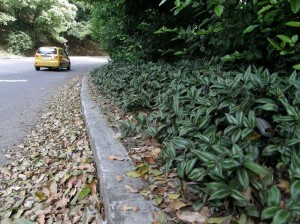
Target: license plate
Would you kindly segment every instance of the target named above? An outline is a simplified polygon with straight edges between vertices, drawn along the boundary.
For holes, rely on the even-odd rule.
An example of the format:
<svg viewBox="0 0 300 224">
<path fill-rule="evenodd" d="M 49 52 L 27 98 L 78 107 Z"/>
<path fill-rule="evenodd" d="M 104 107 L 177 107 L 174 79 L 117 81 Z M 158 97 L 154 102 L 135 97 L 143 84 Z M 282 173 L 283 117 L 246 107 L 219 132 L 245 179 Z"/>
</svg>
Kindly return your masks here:
<svg viewBox="0 0 300 224">
<path fill-rule="evenodd" d="M 45 60 L 51 60 L 51 57 L 42 57 L 44 61 Z"/>
</svg>

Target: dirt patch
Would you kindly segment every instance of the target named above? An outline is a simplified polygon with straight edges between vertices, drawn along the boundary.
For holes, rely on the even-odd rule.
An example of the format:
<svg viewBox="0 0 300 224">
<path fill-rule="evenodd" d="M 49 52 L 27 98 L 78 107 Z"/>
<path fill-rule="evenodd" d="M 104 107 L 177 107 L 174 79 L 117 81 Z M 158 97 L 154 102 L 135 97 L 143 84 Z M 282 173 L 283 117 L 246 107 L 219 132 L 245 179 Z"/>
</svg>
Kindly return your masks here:
<svg viewBox="0 0 300 224">
<path fill-rule="evenodd" d="M 83 40 L 85 41 L 80 41 L 76 39 L 72 38 L 68 39 L 68 51 L 71 56 L 73 55 L 76 56 L 108 56 L 107 52 L 100 48 L 98 44 L 89 39 Z"/>
</svg>

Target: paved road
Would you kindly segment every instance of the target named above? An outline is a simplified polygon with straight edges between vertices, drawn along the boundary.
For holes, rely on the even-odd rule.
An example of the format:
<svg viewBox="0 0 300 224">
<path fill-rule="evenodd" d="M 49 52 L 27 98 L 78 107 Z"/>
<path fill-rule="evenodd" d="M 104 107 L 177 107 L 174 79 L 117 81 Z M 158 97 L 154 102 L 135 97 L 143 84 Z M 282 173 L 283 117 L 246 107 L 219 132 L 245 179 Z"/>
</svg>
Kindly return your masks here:
<svg viewBox="0 0 300 224">
<path fill-rule="evenodd" d="M 34 58 L 10 59 L 0 59 L 0 165 L 10 162 L 5 159 L 4 152 L 8 149 L 10 150 L 15 149 L 22 139 L 26 136 L 41 114 L 42 111 L 46 109 L 46 102 L 57 89 L 65 84 L 69 80 L 77 75 L 89 72 L 94 68 L 98 67 L 107 62 L 107 58 L 103 57 L 71 57 L 72 66 L 71 71 L 53 71 L 46 69 L 42 69 L 39 71 L 35 71 L 33 64 Z"/>
</svg>

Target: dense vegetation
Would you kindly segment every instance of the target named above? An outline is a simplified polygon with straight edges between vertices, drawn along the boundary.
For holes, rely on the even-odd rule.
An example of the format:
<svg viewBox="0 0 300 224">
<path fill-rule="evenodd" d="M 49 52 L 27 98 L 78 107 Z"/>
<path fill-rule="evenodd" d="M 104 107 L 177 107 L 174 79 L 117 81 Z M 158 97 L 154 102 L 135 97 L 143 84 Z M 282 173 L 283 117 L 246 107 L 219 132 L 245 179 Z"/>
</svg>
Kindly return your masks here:
<svg viewBox="0 0 300 224">
<path fill-rule="evenodd" d="M 176 169 L 180 178 L 185 181 L 190 191 L 199 197 L 193 202 L 196 210 L 207 204 L 213 211 L 222 211 L 233 216 L 241 217 L 246 213 L 248 222 L 275 223 L 298 223 L 300 219 L 300 157 L 300 83 L 299 74 L 293 69 L 299 69 L 299 46 L 298 36 L 300 24 L 300 0 L 204 0 L 200 1 L 190 0 L 181 1 L 159 0 L 124 0 L 116 1 L 102 0 L 97 1 L 93 12 L 92 25 L 93 35 L 109 53 L 113 62 L 94 71 L 92 75 L 94 81 L 110 99 L 135 115 L 135 119 L 122 122 L 123 136 L 140 134 L 153 137 L 160 141 L 165 162 L 164 171 Z M 239 220 L 239 224 L 247 221 Z"/>
<path fill-rule="evenodd" d="M 94 82 L 101 87 L 102 92 L 108 96 L 116 103 L 131 111 L 135 114 L 135 119 L 122 122 L 123 136 L 141 134 L 159 139 L 162 144 L 163 156 L 166 162 L 165 172 L 176 167 L 179 176 L 187 181 L 190 191 L 199 194 L 198 200 L 194 204 L 208 205 L 212 208 L 218 208 L 233 215 L 238 207 L 249 216 L 255 219 L 262 220 L 274 218 L 274 223 L 286 223 L 299 218 L 300 159 L 299 155 L 300 131 L 300 113 L 299 109 L 300 99 L 300 80 L 296 73 L 281 77 L 278 73 L 270 73 L 267 69 L 250 67 L 245 72 L 222 72 L 222 66 L 208 66 L 199 62 L 185 61 L 171 65 L 163 63 L 127 64 L 115 62 L 93 71 Z M 143 109 L 142 113 L 137 113 L 137 109 Z"/>
<path fill-rule="evenodd" d="M 28 49 L 32 48 L 36 45 L 47 42 L 54 42 L 62 44 L 68 41 L 67 38 L 71 36 L 81 40 L 89 36 L 91 32 L 90 27 L 90 21 L 92 6 L 88 3 L 82 1 L 72 0 L 51 0 L 47 1 L 39 0 L 0 0 L 0 15 L 1 43 L 7 46 L 8 51 L 15 53 L 22 53 Z"/>
<path fill-rule="evenodd" d="M 111 1 L 107 0 L 95 1 L 98 7 L 95 7 L 92 26 L 93 34 L 110 53 L 111 57 L 115 60 L 121 59 L 132 61 L 141 59 L 146 60 L 176 60 L 182 58 L 190 59 L 199 58 L 206 58 L 213 61 L 236 61 L 240 64 L 254 63 L 272 68 L 284 70 L 293 67 L 298 68 L 300 52 L 298 37 L 300 24 L 299 20 L 300 6 L 300 0 L 266 0 L 262 1 L 252 0 L 206 0 L 198 1 L 190 0 L 182 1 L 176 0 L 174 6 L 174 1 L 166 0 L 142 0 L 138 1 L 130 0 Z"/>
</svg>

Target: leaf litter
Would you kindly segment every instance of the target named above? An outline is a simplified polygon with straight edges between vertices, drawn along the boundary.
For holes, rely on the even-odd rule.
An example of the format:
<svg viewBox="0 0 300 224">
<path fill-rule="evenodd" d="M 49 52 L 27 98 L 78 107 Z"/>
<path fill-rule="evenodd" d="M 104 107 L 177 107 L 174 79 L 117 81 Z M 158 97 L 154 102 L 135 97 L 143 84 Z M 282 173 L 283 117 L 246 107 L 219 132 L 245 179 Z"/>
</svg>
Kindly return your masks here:
<svg viewBox="0 0 300 224">
<path fill-rule="evenodd" d="M 18 223 L 27 224 L 36 223 L 40 224 L 61 223 L 67 224 L 84 223 L 103 223 L 103 206 L 97 189 L 98 181 L 96 175 L 96 171 L 91 149 L 90 149 L 81 110 L 80 101 L 80 91 L 82 75 L 73 79 L 60 90 L 50 101 L 47 112 L 35 126 L 31 132 L 22 142 L 19 146 L 19 150 L 10 155 L 15 159 L 9 164 L 1 167 L 0 174 L 0 223 Z"/>
</svg>

